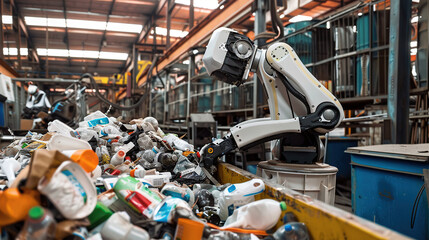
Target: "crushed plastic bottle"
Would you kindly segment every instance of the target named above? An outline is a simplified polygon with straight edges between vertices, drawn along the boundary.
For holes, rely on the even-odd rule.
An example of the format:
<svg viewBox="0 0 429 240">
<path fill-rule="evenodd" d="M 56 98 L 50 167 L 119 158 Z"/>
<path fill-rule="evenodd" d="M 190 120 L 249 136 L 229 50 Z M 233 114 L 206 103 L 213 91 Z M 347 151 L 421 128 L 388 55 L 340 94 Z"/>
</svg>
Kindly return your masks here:
<svg viewBox="0 0 429 240">
<path fill-rule="evenodd" d="M 176 136 L 175 134 L 168 134 L 163 137 L 163 140 L 167 141 L 169 145 L 179 150 L 184 151 L 194 151 L 194 146 Z"/>
<path fill-rule="evenodd" d="M 39 206 L 37 206 L 30 209 L 27 220 L 26 220 L 22 229 L 17 238 L 18 240 L 22 240 L 27 239 L 25 240 L 54 239 L 55 235 L 56 222 L 51 212 L 47 209 L 45 209 Z"/>
</svg>

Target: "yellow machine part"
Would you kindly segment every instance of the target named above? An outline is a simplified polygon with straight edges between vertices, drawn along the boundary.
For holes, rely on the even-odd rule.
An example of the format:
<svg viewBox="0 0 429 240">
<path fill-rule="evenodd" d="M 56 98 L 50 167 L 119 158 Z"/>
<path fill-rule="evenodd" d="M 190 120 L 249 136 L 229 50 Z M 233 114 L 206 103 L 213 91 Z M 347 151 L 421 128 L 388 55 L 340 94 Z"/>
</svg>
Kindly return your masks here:
<svg viewBox="0 0 429 240">
<path fill-rule="evenodd" d="M 350 240 L 354 239 L 358 240 L 381 239 L 411 239 L 394 231 L 364 219 L 335 207 L 313 199 L 278 184 L 272 183 L 265 180 L 265 191 L 255 196 L 256 200 L 269 198 L 281 201 L 285 201 L 287 205 L 287 212 L 291 211 L 296 215 L 299 221 L 304 222 L 307 226 L 311 235 L 311 239 L 345 239 Z M 261 178 L 257 176 L 227 163 L 220 163 L 218 166 L 218 179 L 222 184 L 229 183 L 239 183 L 248 181 L 254 178 Z M 283 224 L 281 220 L 284 216 L 284 212 L 277 225 L 278 228 Z"/>
</svg>

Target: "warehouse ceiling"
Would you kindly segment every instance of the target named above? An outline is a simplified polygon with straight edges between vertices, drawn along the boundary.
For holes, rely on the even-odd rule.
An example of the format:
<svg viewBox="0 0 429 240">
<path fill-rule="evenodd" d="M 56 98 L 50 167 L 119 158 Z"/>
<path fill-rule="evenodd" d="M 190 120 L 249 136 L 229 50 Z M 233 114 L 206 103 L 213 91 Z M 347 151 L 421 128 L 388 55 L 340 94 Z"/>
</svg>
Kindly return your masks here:
<svg viewBox="0 0 429 240">
<path fill-rule="evenodd" d="M 115 73 L 122 73 L 130 69 L 133 45 L 137 44 L 140 54 L 140 59 L 150 59 L 155 51 L 165 52 L 167 43 L 167 11 L 168 5 L 166 0 L 13 0 L 4 0 L 3 6 L 4 58 L 23 75 L 31 77 L 47 77 L 62 76 L 77 77 L 84 72 L 97 73 L 103 76 L 110 76 Z M 339 8 L 352 0 L 333 0 L 329 1 L 307 1 L 301 6 L 293 6 L 289 4 L 294 1 L 288 1 L 288 9 L 279 13 L 286 23 L 297 15 L 315 18 Z M 190 0 L 174 0 L 171 8 L 171 26 L 169 47 L 173 45 L 187 35 L 190 30 Z M 192 25 L 196 26 L 214 10 L 219 7 L 218 0 L 194 0 L 194 21 Z M 237 29 L 252 34 L 254 22 L 254 16 L 248 14 L 231 26 Z"/>
</svg>

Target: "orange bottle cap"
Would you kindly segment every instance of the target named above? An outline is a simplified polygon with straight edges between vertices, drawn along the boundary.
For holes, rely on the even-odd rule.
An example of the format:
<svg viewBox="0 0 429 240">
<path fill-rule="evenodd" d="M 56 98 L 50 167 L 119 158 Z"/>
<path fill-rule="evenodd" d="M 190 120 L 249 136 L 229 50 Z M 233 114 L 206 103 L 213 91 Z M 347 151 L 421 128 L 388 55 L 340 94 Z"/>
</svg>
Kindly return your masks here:
<svg viewBox="0 0 429 240">
<path fill-rule="evenodd" d="M 97 166 L 99 162 L 99 160 L 97 154 L 92 150 L 87 149 L 83 149 L 81 150 L 77 150 L 72 154 L 70 158 L 81 166 L 86 172 L 90 172 L 94 171 Z"/>
</svg>

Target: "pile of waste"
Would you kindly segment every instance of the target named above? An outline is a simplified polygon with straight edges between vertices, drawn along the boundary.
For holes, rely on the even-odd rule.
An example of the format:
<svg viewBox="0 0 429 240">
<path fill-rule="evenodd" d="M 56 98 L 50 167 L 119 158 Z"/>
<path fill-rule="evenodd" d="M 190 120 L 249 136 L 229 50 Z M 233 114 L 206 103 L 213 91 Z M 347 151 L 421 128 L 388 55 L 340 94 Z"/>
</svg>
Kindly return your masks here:
<svg viewBox="0 0 429 240">
<path fill-rule="evenodd" d="M 44 135 L 30 132 L 23 138 L 12 143 L 0 152 L 0 187 L 0 226 L 2 239 L 45 239 L 116 239 L 293 239 L 309 239 L 309 234 L 304 223 L 299 223 L 291 212 L 285 212 L 287 208 L 285 203 L 270 199 L 255 200 L 255 196 L 263 192 L 265 188 L 264 182 L 257 178 L 244 183 L 219 185 L 211 176 L 209 171 L 199 166 L 200 155 L 193 146 L 176 135 L 164 133 L 158 125 L 157 120 L 151 117 L 133 120 L 127 125 L 98 111 L 85 117 L 76 130 L 57 120 L 49 123 L 48 133 Z M 283 225 L 278 224 L 279 220 L 284 214 Z"/>
</svg>

